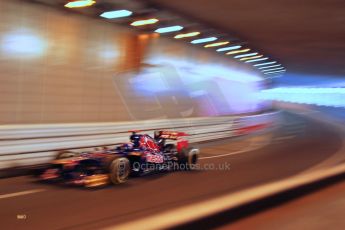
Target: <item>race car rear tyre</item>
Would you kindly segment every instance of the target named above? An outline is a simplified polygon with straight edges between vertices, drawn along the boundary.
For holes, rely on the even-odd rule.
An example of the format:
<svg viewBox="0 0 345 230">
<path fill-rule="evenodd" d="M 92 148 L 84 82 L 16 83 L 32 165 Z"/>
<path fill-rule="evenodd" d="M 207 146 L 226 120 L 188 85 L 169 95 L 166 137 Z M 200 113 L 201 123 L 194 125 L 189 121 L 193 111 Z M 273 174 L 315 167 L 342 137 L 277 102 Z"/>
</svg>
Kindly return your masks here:
<svg viewBox="0 0 345 230">
<path fill-rule="evenodd" d="M 128 159 L 124 157 L 120 157 L 112 160 L 109 167 L 109 178 L 111 183 L 116 184 L 120 184 L 126 182 L 130 173 L 130 163 Z"/>
<path fill-rule="evenodd" d="M 198 159 L 199 154 L 199 150 L 195 148 L 191 148 L 191 147 L 189 148 L 183 148 L 180 153 L 179 163 L 180 165 L 180 170 L 191 170 L 195 169 Z"/>
</svg>

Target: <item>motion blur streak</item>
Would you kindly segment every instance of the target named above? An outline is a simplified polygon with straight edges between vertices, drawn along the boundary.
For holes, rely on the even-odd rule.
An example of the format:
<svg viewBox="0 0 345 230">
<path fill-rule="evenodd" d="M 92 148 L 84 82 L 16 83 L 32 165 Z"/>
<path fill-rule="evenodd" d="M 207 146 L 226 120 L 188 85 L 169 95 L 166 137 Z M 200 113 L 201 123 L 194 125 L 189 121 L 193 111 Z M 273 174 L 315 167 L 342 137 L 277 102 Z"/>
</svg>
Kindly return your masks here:
<svg viewBox="0 0 345 230">
<path fill-rule="evenodd" d="M 316 105 L 321 106 L 341 107 L 345 107 L 345 88 L 309 88 L 287 87 L 285 88 L 276 88 L 272 89 L 262 90 L 260 96 L 262 99 L 279 101 L 295 103 Z"/>
<path fill-rule="evenodd" d="M 262 78 L 252 73 L 229 68 L 225 66 L 217 64 L 201 64 L 190 59 L 183 60 L 165 55 L 160 55 L 156 54 L 145 61 L 152 66 L 137 74 L 132 74 L 125 78 L 130 79 L 129 83 L 136 94 L 146 98 L 151 98 L 155 95 L 163 95 L 175 97 L 193 98 L 193 101 L 197 103 L 197 107 L 203 116 L 222 115 L 233 113 L 245 113 L 254 111 L 266 107 L 265 103 L 257 99 L 256 95 L 262 88 Z M 123 75 L 114 79 L 124 79 Z M 175 77 L 180 75 L 180 79 Z M 178 90 L 175 88 L 178 84 Z"/>
</svg>

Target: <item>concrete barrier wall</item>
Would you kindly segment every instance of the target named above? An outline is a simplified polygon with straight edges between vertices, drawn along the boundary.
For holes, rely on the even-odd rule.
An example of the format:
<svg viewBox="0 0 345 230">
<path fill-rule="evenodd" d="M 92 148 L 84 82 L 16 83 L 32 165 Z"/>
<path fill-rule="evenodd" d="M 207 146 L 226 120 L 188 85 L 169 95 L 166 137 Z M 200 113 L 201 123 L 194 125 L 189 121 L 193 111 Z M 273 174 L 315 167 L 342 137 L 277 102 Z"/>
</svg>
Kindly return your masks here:
<svg viewBox="0 0 345 230">
<path fill-rule="evenodd" d="M 261 131 L 275 125 L 278 118 L 278 112 L 259 115 L 249 116 L 238 116 L 212 117 L 181 119 L 159 120 L 153 120 L 129 122 L 105 123 L 88 123 L 40 125 L 9 125 L 0 127 L 0 169 L 45 163 L 52 159 L 58 151 L 69 149 L 74 149 L 80 151 L 85 151 L 95 147 L 106 146 L 113 146 L 124 142 L 128 142 L 129 135 L 128 130 L 139 129 L 144 132 L 152 135 L 154 130 L 174 130 L 187 132 L 191 136 L 187 137 L 191 142 L 199 142 L 231 137 L 235 137 L 241 135 Z"/>
</svg>

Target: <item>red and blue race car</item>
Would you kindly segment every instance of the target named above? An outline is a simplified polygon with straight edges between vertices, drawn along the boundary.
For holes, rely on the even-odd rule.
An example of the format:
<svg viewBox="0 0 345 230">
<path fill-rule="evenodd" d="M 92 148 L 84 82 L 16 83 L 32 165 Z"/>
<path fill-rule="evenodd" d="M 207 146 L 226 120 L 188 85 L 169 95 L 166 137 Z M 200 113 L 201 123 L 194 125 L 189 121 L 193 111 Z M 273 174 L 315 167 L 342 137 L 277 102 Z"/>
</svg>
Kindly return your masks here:
<svg viewBox="0 0 345 230">
<path fill-rule="evenodd" d="M 54 161 L 50 163 L 48 167 L 40 170 L 39 175 L 40 179 L 47 181 L 62 181 L 66 183 L 77 185 L 82 185 L 88 187 L 93 187 L 109 183 L 116 184 L 124 183 L 132 175 L 140 176 L 158 170 L 191 170 L 197 163 L 199 153 L 199 149 L 190 146 L 188 141 L 182 137 L 187 136 L 185 132 L 165 131 L 154 131 L 154 138 L 147 134 L 141 134 L 136 131 L 131 131 L 130 142 L 121 145 L 113 149 L 106 148 L 89 152 L 80 153 L 71 151 L 60 152 Z M 168 141 L 172 143 L 165 143 Z"/>
</svg>

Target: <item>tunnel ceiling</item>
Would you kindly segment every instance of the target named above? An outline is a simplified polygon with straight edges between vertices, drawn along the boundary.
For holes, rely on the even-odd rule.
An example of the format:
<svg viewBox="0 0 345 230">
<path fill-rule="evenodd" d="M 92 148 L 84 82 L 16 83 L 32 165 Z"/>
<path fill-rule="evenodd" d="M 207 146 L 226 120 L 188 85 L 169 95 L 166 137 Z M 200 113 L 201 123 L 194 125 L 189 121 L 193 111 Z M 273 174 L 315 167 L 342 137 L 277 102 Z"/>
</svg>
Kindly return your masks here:
<svg viewBox="0 0 345 230">
<path fill-rule="evenodd" d="M 136 18 L 144 17 L 149 15 L 160 18 L 159 26 L 165 25 L 169 26 L 173 23 L 181 24 L 189 30 L 201 31 L 201 36 L 215 36 L 223 40 L 230 40 L 235 44 L 242 46 L 269 58 L 269 61 L 275 61 L 287 69 L 288 73 L 307 74 L 329 76 L 340 76 L 345 77 L 345 0 L 339 0 L 229 0 L 97 0 L 95 6 L 84 9 L 71 10 L 89 16 L 99 18 L 99 14 L 106 11 L 122 9 L 134 10 Z M 67 0 L 28 0 L 46 4 L 62 9 Z M 113 22 L 128 27 L 131 18 L 112 20 Z M 152 32 L 156 27 L 146 27 L 142 32 Z"/>
<path fill-rule="evenodd" d="M 256 48 L 277 59 L 287 67 L 289 73 L 295 73 L 345 76 L 345 0 L 262 0 L 258 1 L 248 0 L 156 0 L 150 0 L 150 2 L 179 13 L 183 16 L 189 17 L 195 20 L 220 29 L 243 39 Z"/>
</svg>

